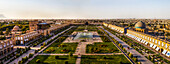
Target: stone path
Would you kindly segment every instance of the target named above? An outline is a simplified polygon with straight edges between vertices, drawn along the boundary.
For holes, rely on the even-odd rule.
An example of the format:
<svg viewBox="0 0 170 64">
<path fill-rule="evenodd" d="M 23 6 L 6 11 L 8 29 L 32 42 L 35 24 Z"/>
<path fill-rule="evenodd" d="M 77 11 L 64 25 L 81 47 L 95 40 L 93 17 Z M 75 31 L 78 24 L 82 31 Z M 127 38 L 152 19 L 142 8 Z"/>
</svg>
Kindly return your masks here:
<svg viewBox="0 0 170 64">
<path fill-rule="evenodd" d="M 117 37 L 108 31 L 106 30 L 102 27 L 101 27 L 104 31 L 108 33 L 108 34 L 119 42 L 119 43 L 123 45 L 124 48 L 125 46 L 125 49 L 129 52 L 130 52 L 135 56 L 137 56 L 138 60 L 139 61 L 143 64 L 153 64 L 151 61 L 146 58 L 141 54 L 134 49 L 130 46 Z M 128 47 L 132 48 L 130 49 L 126 48 Z"/>
<path fill-rule="evenodd" d="M 75 54 L 79 54 L 82 55 L 86 53 L 86 44 L 88 43 L 84 42 L 80 42 L 77 47 Z"/>
<path fill-rule="evenodd" d="M 3 58 L 4 58 L 4 57 L 9 55 L 17 50 L 15 47 L 13 50 L 6 54 L 0 57 L 0 59 Z M 10 60 L 14 58 L 15 57 L 11 57 L 11 58 L 4 62 L 5 64 L 9 62 Z"/>
<path fill-rule="evenodd" d="M 81 55 L 85 54 L 86 52 L 86 46 L 87 42 L 80 42 L 77 47 L 75 54 L 76 55 L 78 55 L 78 57 L 76 61 L 76 64 L 80 64 L 81 60 Z"/>
<path fill-rule="evenodd" d="M 33 55 L 35 50 L 33 49 L 31 50 L 30 50 L 27 52 L 23 54 L 18 58 L 8 64 L 14 64 L 14 63 L 18 64 L 18 62 L 22 60 L 22 58 L 27 56 L 28 57 L 31 52 Z M 6 63 L 5 62 L 5 64 L 6 64 Z"/>
<path fill-rule="evenodd" d="M 102 53 L 104 54 L 100 53 L 102 54 L 98 53 L 91 54 L 87 53 L 89 54 L 83 54 L 86 55 L 120 55 L 124 53 Z"/>
<path fill-rule="evenodd" d="M 115 55 L 113 54 L 117 55 L 124 54 L 122 53 L 94 53 L 92 54 L 86 53 L 86 45 L 88 44 L 92 44 L 92 42 L 80 42 L 77 47 L 75 54 L 72 55 L 78 55 L 78 57 L 76 61 L 76 64 L 80 64 L 81 62 L 81 55 Z"/>
<path fill-rule="evenodd" d="M 67 54 L 58 54 L 46 53 L 41 53 L 37 55 L 69 55 Z"/>
<path fill-rule="evenodd" d="M 2 56 L 0 56 L 0 59 L 3 58 L 8 55 L 16 51 L 18 49 L 14 48 L 13 50 L 6 54 Z"/>
<path fill-rule="evenodd" d="M 124 53 L 86 53 L 84 54 L 79 54 L 82 55 L 120 55 Z M 41 53 L 37 55 L 69 55 L 67 53 L 63 54 L 59 54 L 51 53 Z M 75 55 L 79 55 L 77 54 L 72 54 Z"/>
<path fill-rule="evenodd" d="M 80 64 L 81 62 L 81 55 L 78 55 L 78 57 L 76 61 L 76 64 Z"/>
<path fill-rule="evenodd" d="M 29 45 L 32 41 L 33 42 L 43 37 L 38 37 L 40 38 L 37 38 L 28 42 L 24 44 L 24 46 L 28 46 L 26 45 L 31 46 Z"/>
</svg>

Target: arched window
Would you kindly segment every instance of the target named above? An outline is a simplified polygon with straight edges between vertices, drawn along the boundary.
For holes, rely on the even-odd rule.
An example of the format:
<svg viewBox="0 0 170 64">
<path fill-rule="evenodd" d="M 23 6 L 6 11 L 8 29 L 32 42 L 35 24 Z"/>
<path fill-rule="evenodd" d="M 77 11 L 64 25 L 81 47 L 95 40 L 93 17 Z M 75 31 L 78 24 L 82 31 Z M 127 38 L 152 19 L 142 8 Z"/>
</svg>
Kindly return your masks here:
<svg viewBox="0 0 170 64">
<path fill-rule="evenodd" d="M 158 43 L 160 46 L 160 41 Z"/>
<path fill-rule="evenodd" d="M 164 46 L 164 43 L 162 41 L 162 46 Z"/>
<path fill-rule="evenodd" d="M 165 44 L 165 48 L 167 48 L 167 44 Z"/>
<path fill-rule="evenodd" d="M 157 43 L 157 40 L 155 40 L 155 43 Z"/>
</svg>

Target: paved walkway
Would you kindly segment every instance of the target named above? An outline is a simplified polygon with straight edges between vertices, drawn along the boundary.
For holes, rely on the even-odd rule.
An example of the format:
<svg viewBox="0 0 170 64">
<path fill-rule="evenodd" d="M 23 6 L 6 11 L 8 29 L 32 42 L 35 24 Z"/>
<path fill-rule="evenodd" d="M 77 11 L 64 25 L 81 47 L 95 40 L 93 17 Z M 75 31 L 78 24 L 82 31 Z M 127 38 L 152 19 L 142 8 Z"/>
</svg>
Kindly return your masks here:
<svg viewBox="0 0 170 64">
<path fill-rule="evenodd" d="M 129 37 L 130 38 L 136 42 L 140 43 L 141 45 L 153 51 L 154 52 L 156 53 L 154 54 L 148 54 L 144 52 L 144 56 L 152 55 L 159 54 L 161 54 L 159 55 L 166 59 L 170 61 L 170 58 L 168 58 L 161 53 L 146 45 L 130 37 L 126 35 L 123 35 Z M 167 64 L 165 61 L 164 64 Z"/>
<path fill-rule="evenodd" d="M 85 55 L 120 55 L 124 53 L 85 53 L 87 54 L 82 54 Z M 67 53 L 63 54 L 59 54 L 51 53 L 41 53 L 37 55 L 69 55 Z M 79 55 L 77 54 L 72 54 L 75 55 Z"/>
<path fill-rule="evenodd" d="M 75 54 L 79 54 L 82 55 L 86 53 L 86 44 L 88 43 L 84 42 L 80 42 L 77 47 Z"/>
<path fill-rule="evenodd" d="M 56 40 L 59 39 L 61 36 L 53 41 L 35 54 L 34 54 L 34 56 L 31 58 L 28 59 L 28 61 L 25 62 L 25 64 L 28 64 L 29 61 L 31 61 L 35 57 L 40 54 L 43 50 L 45 50 L 46 48 L 49 47 L 51 44 L 54 43 Z M 67 30 L 71 29 L 73 26 L 71 26 L 71 27 L 57 34 L 57 36 L 67 31 Z M 36 47 L 39 47 L 40 45 L 36 46 Z M 52 39 L 53 37 L 49 39 Z M 44 43 L 44 42 L 41 42 Z M 54 37 L 54 38 L 56 38 Z M 55 35 L 56 36 L 56 35 Z"/>
<path fill-rule="evenodd" d="M 86 55 L 122 55 L 124 53 L 97 53 L 91 54 L 87 53 L 89 54 L 83 54 Z"/>
<path fill-rule="evenodd" d="M 138 41 L 133 38 L 130 37 L 126 35 L 123 35 L 129 37 L 130 38 L 136 42 L 140 43 L 141 45 L 153 51 L 157 54 L 159 54 L 164 58 L 170 61 L 170 58 L 167 57 L 161 53 L 155 50 L 149 46 L 146 45 Z M 152 55 L 151 53 L 150 55 Z M 153 55 L 154 55 L 154 54 L 153 53 Z"/>
<path fill-rule="evenodd" d="M 31 52 L 33 55 L 35 50 L 31 49 L 33 50 L 30 50 L 23 54 L 18 58 L 8 64 L 14 64 L 14 63 L 18 64 L 18 62 L 22 60 L 22 58 L 27 56 L 28 57 Z M 6 64 L 6 63 L 5 62 L 5 64 Z"/>
<path fill-rule="evenodd" d="M 23 45 L 26 46 L 31 46 L 29 45 L 32 41 L 33 42 L 43 37 L 38 37 L 40 38 L 37 38 L 28 42 Z"/>
<path fill-rule="evenodd" d="M 69 55 L 67 54 L 58 54 L 46 53 L 41 53 L 37 55 Z"/>
<path fill-rule="evenodd" d="M 133 56 L 137 56 L 138 60 L 139 61 L 143 64 L 153 64 L 151 61 L 144 57 L 145 56 L 141 54 L 134 49 L 130 46 L 117 37 L 108 31 L 106 30 L 102 27 L 101 27 L 104 31 L 108 33 L 109 35 L 115 39 L 121 44 L 124 46 L 122 47 L 126 47 L 124 48 L 129 52 L 133 54 Z M 132 49 L 130 49 L 126 48 L 129 47 Z"/>
<path fill-rule="evenodd" d="M 81 64 L 81 55 L 78 55 L 78 57 L 76 61 L 76 64 Z"/>
<path fill-rule="evenodd" d="M 115 46 L 122 52 L 123 52 L 124 56 L 133 64 L 135 64 L 135 63 L 124 51 L 112 40 L 106 33 L 102 31 L 106 36 L 107 37 L 108 37 Z M 103 27 L 101 27 L 102 28 L 103 30 Z M 100 28 L 100 30 L 101 30 L 101 29 Z M 104 29 L 104 30 L 105 30 L 106 29 Z"/>
<path fill-rule="evenodd" d="M 78 55 L 78 57 L 76 61 L 76 64 L 80 64 L 81 62 L 81 55 L 87 54 L 86 53 L 86 44 L 87 46 L 88 42 L 80 42 L 77 47 L 75 54 L 76 55 Z"/>
<path fill-rule="evenodd" d="M 13 50 L 6 54 L 0 57 L 0 59 L 5 57 L 5 56 L 9 55 L 17 50 L 15 47 Z M 10 60 L 14 58 L 13 56 L 12 58 L 11 58 L 4 62 L 4 61 L 2 62 L 6 63 L 10 61 Z"/>
<path fill-rule="evenodd" d="M 0 56 L 0 59 L 3 58 L 8 55 L 16 51 L 18 49 L 14 48 L 13 50 L 6 54 L 2 56 Z"/>
</svg>

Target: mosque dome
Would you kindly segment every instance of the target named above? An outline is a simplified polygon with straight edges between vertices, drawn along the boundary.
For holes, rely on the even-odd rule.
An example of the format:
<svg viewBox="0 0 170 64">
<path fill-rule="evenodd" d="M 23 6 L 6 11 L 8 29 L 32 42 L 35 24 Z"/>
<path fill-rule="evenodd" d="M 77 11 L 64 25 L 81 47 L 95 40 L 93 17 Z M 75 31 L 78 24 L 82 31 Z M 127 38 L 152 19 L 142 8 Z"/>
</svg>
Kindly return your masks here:
<svg viewBox="0 0 170 64">
<path fill-rule="evenodd" d="M 144 29 L 146 26 L 144 22 L 140 21 L 135 24 L 135 28 L 137 28 Z"/>
<path fill-rule="evenodd" d="M 11 30 L 14 31 L 21 31 L 21 29 L 17 26 L 13 26 L 15 27 Z"/>
</svg>

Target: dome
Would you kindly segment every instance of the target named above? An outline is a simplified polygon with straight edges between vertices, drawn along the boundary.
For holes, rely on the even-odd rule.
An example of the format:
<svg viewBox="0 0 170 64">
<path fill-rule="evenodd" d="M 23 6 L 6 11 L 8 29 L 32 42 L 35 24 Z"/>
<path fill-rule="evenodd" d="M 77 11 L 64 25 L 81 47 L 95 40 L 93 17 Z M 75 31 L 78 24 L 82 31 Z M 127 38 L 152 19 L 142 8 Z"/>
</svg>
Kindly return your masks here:
<svg viewBox="0 0 170 64">
<path fill-rule="evenodd" d="M 140 21 L 135 24 L 135 28 L 139 28 L 144 29 L 146 26 L 144 22 Z"/>
<path fill-rule="evenodd" d="M 15 27 L 11 30 L 14 31 L 21 31 L 21 29 L 17 26 L 13 26 Z"/>
</svg>

